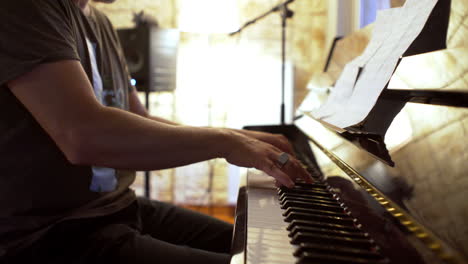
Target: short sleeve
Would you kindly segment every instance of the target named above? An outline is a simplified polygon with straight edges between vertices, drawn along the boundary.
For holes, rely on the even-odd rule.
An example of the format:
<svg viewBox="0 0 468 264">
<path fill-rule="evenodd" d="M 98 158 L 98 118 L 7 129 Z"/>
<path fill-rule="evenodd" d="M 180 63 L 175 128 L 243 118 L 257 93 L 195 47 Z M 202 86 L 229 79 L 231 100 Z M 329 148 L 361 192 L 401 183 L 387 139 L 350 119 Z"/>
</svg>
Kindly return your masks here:
<svg viewBox="0 0 468 264">
<path fill-rule="evenodd" d="M 72 2 L 67 0 L 17 0 L 0 1 L 0 86 L 9 81 L 20 76 L 25 73 L 32 70 L 37 64 L 69 59 L 79 60 L 74 32 L 71 26 L 72 24 L 70 10 Z"/>
</svg>

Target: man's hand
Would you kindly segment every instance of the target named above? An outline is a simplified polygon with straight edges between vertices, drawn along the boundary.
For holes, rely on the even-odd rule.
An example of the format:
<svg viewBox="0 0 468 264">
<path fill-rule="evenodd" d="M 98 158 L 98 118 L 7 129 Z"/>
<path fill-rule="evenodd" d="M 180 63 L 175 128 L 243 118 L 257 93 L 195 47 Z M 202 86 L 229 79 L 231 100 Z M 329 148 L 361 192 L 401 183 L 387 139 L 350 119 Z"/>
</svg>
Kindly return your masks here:
<svg viewBox="0 0 468 264">
<path fill-rule="evenodd" d="M 239 166 L 258 169 L 263 171 L 276 179 L 279 184 L 289 187 L 294 186 L 294 181 L 297 179 L 302 179 L 308 182 L 312 182 L 312 176 L 304 169 L 302 165 L 295 157 L 290 155 L 289 159 L 282 167 L 277 158 L 285 151 L 265 142 L 232 130 L 228 130 L 229 141 L 232 145 L 228 147 L 229 151 L 222 156 L 230 163 Z"/>
<path fill-rule="evenodd" d="M 248 130 L 235 130 L 235 131 L 247 136 L 251 137 L 264 142 L 268 143 L 285 152 L 293 156 L 295 156 L 292 145 L 290 143 L 286 137 L 280 134 L 274 134 L 256 131 Z"/>
</svg>

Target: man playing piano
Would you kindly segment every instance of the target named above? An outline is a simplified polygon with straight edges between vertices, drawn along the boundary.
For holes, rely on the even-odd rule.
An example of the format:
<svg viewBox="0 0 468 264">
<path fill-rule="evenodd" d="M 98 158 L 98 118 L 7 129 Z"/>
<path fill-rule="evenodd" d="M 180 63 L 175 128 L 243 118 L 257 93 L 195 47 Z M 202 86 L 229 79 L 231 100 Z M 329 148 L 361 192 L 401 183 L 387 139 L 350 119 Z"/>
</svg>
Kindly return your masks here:
<svg viewBox="0 0 468 264">
<path fill-rule="evenodd" d="M 199 128 L 180 125 L 149 115 L 139 101 L 135 90 L 131 87 L 117 37 L 108 19 L 100 12 L 88 5 L 88 0 L 17 0 L 0 2 L 0 208 L 0 263 L 105 263 L 228 263 L 231 234 L 231 226 L 220 221 L 159 202 L 137 198 L 129 188 L 135 176 L 130 170 L 155 170 L 175 167 L 215 158 L 223 158 L 235 165 L 260 169 L 275 178 L 279 185 L 292 186 L 296 178 L 310 179 L 308 174 L 291 154 L 291 148 L 285 137 L 263 133 L 217 128 Z"/>
</svg>

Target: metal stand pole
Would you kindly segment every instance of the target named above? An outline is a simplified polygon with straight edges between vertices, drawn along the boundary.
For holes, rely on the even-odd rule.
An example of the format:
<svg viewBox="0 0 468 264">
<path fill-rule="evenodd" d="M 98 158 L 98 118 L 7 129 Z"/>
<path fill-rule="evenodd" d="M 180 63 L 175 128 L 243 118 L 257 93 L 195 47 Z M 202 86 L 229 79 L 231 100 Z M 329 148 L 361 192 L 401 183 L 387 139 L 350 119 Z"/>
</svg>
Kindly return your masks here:
<svg viewBox="0 0 468 264">
<path fill-rule="evenodd" d="M 151 193 L 151 184 L 150 177 L 151 179 L 150 171 L 145 171 L 144 174 L 144 196 L 149 199 L 150 199 Z M 147 86 L 145 92 L 145 106 L 148 112 L 149 110 L 150 112 L 150 104 L 149 100 L 150 90 L 149 86 Z"/>
<path fill-rule="evenodd" d="M 287 19 L 293 17 L 294 12 L 288 8 L 288 5 L 294 2 L 296 0 L 286 0 L 286 1 L 274 7 L 269 11 L 245 23 L 241 28 L 236 31 L 228 34 L 232 36 L 240 33 L 244 29 L 249 26 L 264 18 L 270 14 L 274 12 L 280 12 L 282 20 L 282 67 L 282 80 L 281 90 L 282 88 L 281 97 L 281 112 L 280 116 L 281 124 L 284 125 L 285 123 L 285 79 L 286 69 L 285 65 L 286 61 L 286 37 Z"/>
<path fill-rule="evenodd" d="M 293 11 L 289 10 L 287 5 L 283 5 L 281 8 L 282 28 L 282 68 L 281 75 L 282 73 L 281 80 L 282 83 L 281 88 L 282 89 L 281 96 L 281 124 L 285 126 L 285 89 L 286 67 L 286 40 L 287 34 L 286 36 L 287 23 L 287 19 L 292 17 L 294 15 Z"/>
</svg>

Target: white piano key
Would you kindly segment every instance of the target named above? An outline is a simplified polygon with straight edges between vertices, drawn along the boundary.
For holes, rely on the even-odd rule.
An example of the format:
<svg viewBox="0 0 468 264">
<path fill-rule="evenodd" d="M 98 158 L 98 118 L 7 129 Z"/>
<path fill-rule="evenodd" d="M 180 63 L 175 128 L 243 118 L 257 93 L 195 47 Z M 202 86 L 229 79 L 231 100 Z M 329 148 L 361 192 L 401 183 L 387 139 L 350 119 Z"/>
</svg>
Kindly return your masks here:
<svg viewBox="0 0 468 264">
<path fill-rule="evenodd" d="M 247 231 L 247 246 L 246 248 L 247 264 L 291 264 L 296 263 L 297 259 L 292 255 L 296 248 L 290 242 L 286 228 L 287 224 L 283 219 L 282 213 L 283 211 L 280 207 L 277 192 L 272 180 L 269 176 L 260 174 L 256 171 L 249 171 L 248 180 L 248 186 Z"/>
</svg>

